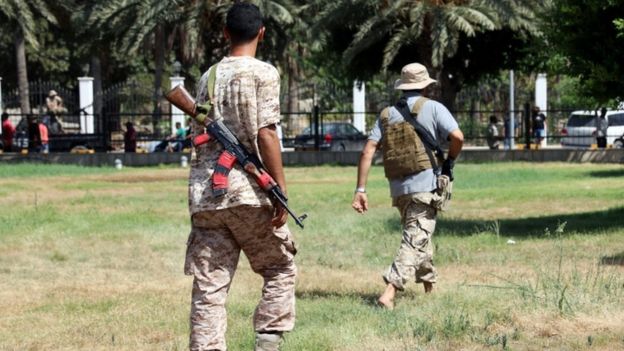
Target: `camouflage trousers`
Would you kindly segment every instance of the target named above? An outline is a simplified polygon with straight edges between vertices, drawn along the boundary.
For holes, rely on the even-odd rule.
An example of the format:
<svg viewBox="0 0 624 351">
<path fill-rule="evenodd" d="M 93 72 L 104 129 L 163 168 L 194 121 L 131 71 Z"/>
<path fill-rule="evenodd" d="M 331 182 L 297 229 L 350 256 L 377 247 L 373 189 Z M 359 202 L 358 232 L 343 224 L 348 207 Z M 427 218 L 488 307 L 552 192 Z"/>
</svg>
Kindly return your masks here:
<svg viewBox="0 0 624 351">
<path fill-rule="evenodd" d="M 403 230 L 400 247 L 392 264 L 384 276 L 385 283 L 394 285 L 397 289 L 402 290 L 408 281 L 413 280 L 417 283 L 424 282 L 435 283 L 437 274 L 433 262 L 433 250 L 432 237 L 435 227 L 437 210 L 430 205 L 434 195 L 430 193 L 415 193 L 401 196 L 395 199 L 394 205 L 400 210 Z"/>
<path fill-rule="evenodd" d="M 293 259 L 296 252 L 291 233 L 286 225 L 278 229 L 272 228 L 271 221 L 273 212 L 271 207 L 238 206 L 232 208 L 196 213 L 192 219 L 192 229 L 188 240 L 185 267 L 185 274 L 194 276 L 190 320 L 191 327 L 190 342 L 190 350 L 226 350 L 225 336 L 227 325 L 225 305 L 230 285 L 236 270 L 241 250 L 245 253 L 253 270 L 264 278 L 261 299 L 255 310 L 253 321 L 255 331 L 289 331 L 293 329 L 295 318 L 295 287 L 296 267 Z"/>
</svg>

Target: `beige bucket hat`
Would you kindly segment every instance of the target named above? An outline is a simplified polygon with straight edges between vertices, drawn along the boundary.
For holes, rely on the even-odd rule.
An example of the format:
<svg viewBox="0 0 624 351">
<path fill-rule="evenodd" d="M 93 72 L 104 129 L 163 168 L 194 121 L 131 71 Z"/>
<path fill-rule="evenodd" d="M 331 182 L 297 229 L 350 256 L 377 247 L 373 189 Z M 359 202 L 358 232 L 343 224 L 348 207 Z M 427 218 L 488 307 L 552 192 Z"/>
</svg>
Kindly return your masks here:
<svg viewBox="0 0 624 351">
<path fill-rule="evenodd" d="M 417 63 L 412 63 L 403 67 L 401 73 L 401 79 L 396 80 L 394 89 L 399 90 L 417 90 L 426 88 L 429 85 L 438 81 L 430 78 L 427 70 L 425 66 L 421 64 Z"/>
</svg>

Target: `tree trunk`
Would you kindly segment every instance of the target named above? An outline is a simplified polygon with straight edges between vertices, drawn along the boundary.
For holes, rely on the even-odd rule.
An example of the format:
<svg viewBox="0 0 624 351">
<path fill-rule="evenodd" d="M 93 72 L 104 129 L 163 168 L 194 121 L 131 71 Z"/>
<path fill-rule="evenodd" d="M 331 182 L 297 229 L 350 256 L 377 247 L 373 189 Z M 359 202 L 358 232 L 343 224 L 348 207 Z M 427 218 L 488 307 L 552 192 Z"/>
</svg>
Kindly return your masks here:
<svg viewBox="0 0 624 351">
<path fill-rule="evenodd" d="M 156 28 L 155 32 L 154 55 L 155 62 L 154 83 L 154 93 L 153 97 L 154 107 L 154 130 L 157 135 L 161 134 L 160 125 L 162 114 L 160 106 L 160 100 L 163 95 L 162 88 L 162 78 L 164 69 L 165 55 L 165 35 L 163 26 L 160 23 Z"/>
<path fill-rule="evenodd" d="M 94 114 L 104 122 L 102 119 L 103 101 L 102 75 L 101 61 L 97 53 L 91 56 L 91 73 L 94 79 Z"/>
<path fill-rule="evenodd" d="M 29 86 L 27 72 L 27 66 L 25 48 L 25 38 L 22 30 L 19 25 L 15 33 L 15 44 L 17 68 L 18 87 L 19 93 L 21 112 L 23 114 L 31 114 L 31 109 L 29 99 Z"/>
<path fill-rule="evenodd" d="M 459 90 L 459 86 L 457 78 L 453 74 L 452 76 L 448 70 L 442 69 L 438 75 L 437 80 L 438 100 L 443 104 L 453 113 L 456 109 L 456 104 L 455 102 L 456 96 Z"/>
<path fill-rule="evenodd" d="M 94 114 L 96 122 L 96 133 L 102 133 L 103 137 L 103 145 L 105 145 L 107 150 L 110 150 L 111 132 L 111 126 L 110 122 L 103 114 L 103 99 L 102 78 L 101 61 L 99 56 L 101 51 L 99 49 L 97 53 L 92 54 L 90 61 L 91 73 L 94 80 Z"/>
<path fill-rule="evenodd" d="M 299 112 L 299 83 L 298 79 L 299 73 L 299 69 L 298 64 L 294 58 L 290 57 L 287 59 L 288 69 L 288 91 L 287 112 L 292 113 Z"/>
</svg>

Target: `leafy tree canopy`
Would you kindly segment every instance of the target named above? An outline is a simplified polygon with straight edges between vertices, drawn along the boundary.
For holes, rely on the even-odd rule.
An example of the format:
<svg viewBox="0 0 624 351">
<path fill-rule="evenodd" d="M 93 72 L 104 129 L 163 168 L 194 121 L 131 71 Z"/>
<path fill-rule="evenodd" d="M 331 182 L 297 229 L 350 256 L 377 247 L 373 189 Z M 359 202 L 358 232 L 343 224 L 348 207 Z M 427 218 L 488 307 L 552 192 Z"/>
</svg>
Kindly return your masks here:
<svg viewBox="0 0 624 351">
<path fill-rule="evenodd" d="M 342 61 L 348 74 L 353 78 L 366 79 L 383 70 L 397 71 L 407 63 L 417 61 L 425 64 L 439 81 L 442 88 L 439 96 L 447 105 L 452 106 L 455 94 L 465 82 L 474 83 L 485 74 L 495 73 L 502 68 L 513 67 L 528 53 L 525 49 L 532 40 L 540 35 L 537 19 L 538 11 L 542 9 L 542 1 L 526 0 L 480 0 L 394 1 L 358 0 L 343 1 L 329 0 L 316 0 L 317 7 L 322 10 L 315 28 L 320 35 L 326 32 L 326 50 L 342 53 Z"/>
<path fill-rule="evenodd" d="M 614 98 L 624 100 L 624 0 L 556 0 L 553 5 L 547 17 L 546 33 L 553 52 L 563 57 L 563 62 L 555 67 L 556 71 L 566 74 L 579 76 L 581 88 L 584 94 L 593 96 L 598 100 L 604 102 Z"/>
</svg>

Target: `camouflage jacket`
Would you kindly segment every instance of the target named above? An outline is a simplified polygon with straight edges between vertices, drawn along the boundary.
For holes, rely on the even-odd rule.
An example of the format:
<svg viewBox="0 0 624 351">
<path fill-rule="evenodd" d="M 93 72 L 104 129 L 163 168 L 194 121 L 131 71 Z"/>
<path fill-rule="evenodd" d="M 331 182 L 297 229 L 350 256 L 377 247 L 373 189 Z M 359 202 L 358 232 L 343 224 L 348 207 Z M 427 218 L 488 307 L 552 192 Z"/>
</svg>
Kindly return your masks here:
<svg viewBox="0 0 624 351">
<path fill-rule="evenodd" d="M 251 57 L 242 57 L 224 57 L 217 66 L 214 96 L 214 119 L 223 118 L 224 122 L 232 131 L 246 148 L 259 156 L 257 140 L 258 130 L 269 125 L 280 123 L 280 109 L 279 100 L 280 80 L 278 71 L 271 65 Z M 210 142 L 193 150 L 189 183 L 189 208 L 191 215 L 199 212 L 233 207 L 242 205 L 261 206 L 271 204 L 267 194 L 259 188 L 253 179 L 246 174 L 238 164 L 229 173 L 229 187 L 226 195 L 218 198 L 212 195 L 212 174 L 218 158 L 223 149 L 218 142 Z M 208 71 L 199 80 L 196 101 L 202 105 L 208 98 L 207 84 Z M 203 127 L 193 123 L 193 137 L 202 132 Z"/>
</svg>

